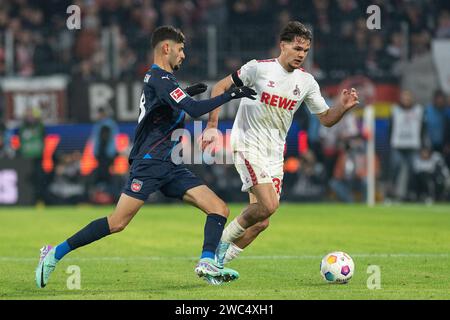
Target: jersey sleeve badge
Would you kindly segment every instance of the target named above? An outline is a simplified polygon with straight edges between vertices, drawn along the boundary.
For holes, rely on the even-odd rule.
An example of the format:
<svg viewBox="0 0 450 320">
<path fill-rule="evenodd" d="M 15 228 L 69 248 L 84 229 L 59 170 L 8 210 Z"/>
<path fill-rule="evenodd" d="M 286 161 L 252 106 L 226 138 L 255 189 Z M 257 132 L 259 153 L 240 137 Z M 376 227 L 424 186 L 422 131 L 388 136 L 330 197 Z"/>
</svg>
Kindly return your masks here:
<svg viewBox="0 0 450 320">
<path fill-rule="evenodd" d="M 186 97 L 186 95 L 182 89 L 178 87 L 171 92 L 170 93 L 171 98 L 176 102 L 179 103 L 182 99 Z"/>
</svg>

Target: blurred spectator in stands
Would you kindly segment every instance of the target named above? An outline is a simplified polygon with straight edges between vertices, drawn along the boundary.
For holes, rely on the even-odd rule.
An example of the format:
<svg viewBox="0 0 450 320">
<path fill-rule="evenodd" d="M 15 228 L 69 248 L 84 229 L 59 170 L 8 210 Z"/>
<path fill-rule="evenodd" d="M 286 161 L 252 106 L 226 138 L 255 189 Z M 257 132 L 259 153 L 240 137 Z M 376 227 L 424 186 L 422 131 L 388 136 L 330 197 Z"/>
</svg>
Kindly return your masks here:
<svg viewBox="0 0 450 320">
<path fill-rule="evenodd" d="M 54 55 L 54 51 L 51 46 L 49 39 L 48 39 L 41 35 L 36 36 L 36 46 L 33 52 L 34 75 L 38 76 L 45 75 L 51 75 L 59 71 L 55 68 L 57 67 L 56 63 L 57 59 Z"/>
<path fill-rule="evenodd" d="M 44 143 L 45 129 L 40 117 L 40 109 L 30 107 L 26 109 L 24 120 L 22 124 L 19 128 L 19 133 L 20 143 L 19 154 L 24 158 L 40 161 L 42 158 Z"/>
<path fill-rule="evenodd" d="M 330 186 L 337 196 L 340 201 L 350 203 L 355 201 L 355 195 L 358 194 L 360 200 L 365 200 L 367 191 L 367 156 L 365 142 L 361 136 L 357 136 L 349 139 L 344 143 L 344 146 L 340 152 L 333 173 L 333 177 L 330 181 Z M 375 175 L 378 176 L 380 171 L 378 158 L 375 159 Z"/>
<path fill-rule="evenodd" d="M 8 13 L 7 9 L 3 7 L 0 7 L 0 32 L 3 32 L 7 30 L 9 20 Z"/>
<path fill-rule="evenodd" d="M 51 32 L 52 36 L 49 42 L 51 43 L 51 47 L 54 48 L 55 53 L 54 54 L 59 64 L 58 69 L 60 73 L 64 73 L 68 74 L 73 73 L 73 65 L 77 62 L 73 57 L 73 49 L 75 42 L 77 33 L 72 30 L 67 29 L 65 17 L 58 16 L 53 19 L 56 32 L 55 31 Z M 89 23 L 83 17 L 83 23 L 86 24 Z"/>
<path fill-rule="evenodd" d="M 179 10 L 180 12 L 180 4 L 175 0 L 165 0 L 161 5 L 161 24 L 164 25 L 181 25 Z"/>
<path fill-rule="evenodd" d="M 413 33 L 418 33 L 427 28 L 426 22 L 425 15 L 426 10 L 421 7 L 422 4 L 418 1 L 404 1 L 401 5 L 404 12 L 402 19 L 408 23 L 409 30 Z"/>
<path fill-rule="evenodd" d="M 307 108 L 300 108 L 295 114 L 302 112 L 306 113 L 307 119 L 307 125 L 308 145 L 316 157 L 319 162 L 323 162 L 324 160 L 323 149 L 321 137 L 320 133 L 321 129 L 321 125 L 319 120 L 317 116 L 313 114 L 311 114 Z M 300 128 L 304 128 L 301 125 Z"/>
<path fill-rule="evenodd" d="M 272 30 L 271 42 L 270 44 L 271 46 L 267 53 L 267 57 L 275 57 L 279 55 L 280 53 L 280 49 L 278 35 L 280 30 L 282 30 L 287 23 L 292 20 L 294 20 L 292 16 L 292 13 L 288 10 L 285 9 L 280 12 L 276 14 L 276 20 L 273 26 L 272 27 L 273 32 Z"/>
<path fill-rule="evenodd" d="M 226 0 L 209 0 L 207 1 L 198 1 L 197 3 L 199 7 L 195 12 L 197 13 L 198 17 L 198 23 L 206 25 L 215 25 L 219 27 L 225 26 L 228 17 L 227 2 Z"/>
<path fill-rule="evenodd" d="M 241 69 L 239 68 L 243 65 L 243 61 L 239 57 L 232 55 L 225 57 L 224 65 L 226 73 L 227 74 L 231 74 L 235 71 Z"/>
<path fill-rule="evenodd" d="M 98 162 L 98 166 L 94 173 L 94 186 L 96 190 L 95 192 L 101 192 L 107 194 L 112 198 L 107 202 L 113 202 L 115 194 L 114 195 L 112 175 L 110 169 L 110 168 L 114 160 L 118 153 L 116 147 L 115 138 L 119 132 L 117 123 L 109 116 L 108 111 L 104 108 L 100 108 L 98 112 L 98 119 L 93 127 L 91 136 L 94 147 L 94 155 Z"/>
<path fill-rule="evenodd" d="M 30 0 L 15 1 L 3 1 L 0 10 L 0 33 L 8 29 L 15 37 L 15 72 L 24 75 L 49 73 L 56 68 L 60 72 L 73 74 L 88 66 L 92 67 L 92 76 L 110 78 L 116 74 L 99 71 L 112 69 L 112 60 L 104 58 L 110 38 L 117 39 L 104 31 L 116 28 L 125 35 L 128 44 L 120 49 L 120 64 L 126 76 L 134 73 L 138 78 L 149 53 L 148 39 L 156 25 L 171 24 L 181 28 L 191 43 L 192 53 L 183 70 L 188 71 L 191 77 L 204 78 L 207 71 L 201 64 L 207 45 L 205 26 L 214 25 L 218 28 L 218 52 L 224 52 L 222 46 L 232 53 L 240 51 L 241 58 L 246 61 L 255 57 L 267 57 L 267 53 L 274 41 L 279 28 L 288 19 L 298 19 L 313 26 L 314 32 L 314 68 L 320 77 L 339 80 L 365 65 L 358 62 L 362 58 L 369 61 L 372 67 L 380 67 L 381 71 L 375 68 L 374 77 L 393 77 L 387 68 L 373 51 L 367 50 L 367 57 L 362 57 L 364 49 L 361 41 L 364 36 L 359 32 L 365 28 L 365 10 L 368 1 L 350 0 L 312 0 L 308 1 L 288 0 L 269 1 L 265 0 L 169 0 L 165 1 L 141 0 L 78 1 L 74 3 L 80 7 L 83 16 L 81 30 L 75 32 L 65 29 L 65 16 L 60 14 L 73 2 L 66 0 L 44 0 L 37 5 Z M 390 41 L 386 38 L 403 23 L 407 23 L 410 31 L 407 37 L 413 55 L 429 51 L 429 36 L 423 36 L 434 30 L 437 37 L 448 37 L 448 12 L 441 9 L 442 4 L 426 1 L 391 1 L 373 0 L 370 4 L 381 6 L 383 31 L 381 35 L 383 44 Z M 223 59 L 219 58 L 219 74 L 225 74 Z M 358 54 L 354 55 L 353 33 L 357 39 Z M 263 37 L 258 37 L 262 29 L 270 31 Z M 2 74 L 2 51 L 0 47 L 0 74 Z M 134 66 L 133 60 L 139 61 L 138 65 Z M 347 59 L 350 54 L 356 59 Z M 53 66 L 45 61 L 53 61 Z M 78 66 L 71 69 L 73 63 Z"/>
<path fill-rule="evenodd" d="M 388 197 L 393 197 L 398 200 L 409 200 L 411 188 L 412 163 L 414 156 L 427 141 L 423 107 L 419 104 L 415 103 L 414 98 L 411 92 L 407 90 L 402 90 L 399 103 L 393 106 L 389 126 L 389 132 L 391 151 L 390 182 L 389 184 Z"/>
<path fill-rule="evenodd" d="M 333 54 L 325 49 L 329 47 L 329 43 L 332 38 L 332 14 L 333 12 L 329 0 L 312 0 L 312 6 L 309 6 L 303 2 L 297 1 L 299 8 L 295 11 L 290 12 L 301 12 L 302 17 L 305 17 L 305 21 L 309 22 L 314 28 L 314 37 L 313 41 L 315 50 L 312 58 L 314 59 L 313 64 L 314 70 L 308 70 L 308 72 L 313 72 L 315 77 L 320 80 L 320 79 L 324 78 L 329 71 L 332 63 L 330 58 Z"/>
<path fill-rule="evenodd" d="M 399 73 L 398 72 L 396 67 L 399 61 L 400 63 L 406 56 L 404 42 L 402 34 L 399 32 L 393 32 L 390 36 L 390 41 L 386 49 L 386 58 L 388 62 L 387 66 L 390 69 L 385 71 L 391 71 L 395 73 Z"/>
<path fill-rule="evenodd" d="M 118 64 L 118 79 L 122 80 L 127 79 L 133 80 L 136 74 L 137 58 L 135 52 L 130 48 L 128 44 L 128 40 L 123 33 L 122 34 L 118 29 L 117 33 L 118 35 L 117 39 L 119 59 Z"/>
<path fill-rule="evenodd" d="M 437 39 L 438 38 L 450 38 L 450 12 L 446 10 L 440 12 L 438 19 L 438 23 L 435 35 Z"/>
<path fill-rule="evenodd" d="M 74 78 L 75 82 L 84 81 L 94 81 L 100 79 L 99 75 L 95 72 L 92 60 L 88 59 L 86 59 L 82 61 L 75 67 L 74 72 Z"/>
<path fill-rule="evenodd" d="M 15 154 L 13 149 L 11 148 L 10 143 L 10 135 L 6 127 L 3 123 L 0 123 L 0 159 L 3 158 L 13 158 Z"/>
<path fill-rule="evenodd" d="M 245 0 L 231 0 L 229 8 L 230 8 L 230 12 L 228 16 L 229 20 L 229 24 L 234 25 L 240 24 L 243 25 L 248 26 L 261 24 L 262 21 L 266 25 L 272 23 L 275 16 L 274 14 L 270 14 L 270 6 L 266 5 L 263 0 L 253 0 L 249 1 Z"/>
<path fill-rule="evenodd" d="M 20 141 L 19 154 L 23 159 L 30 159 L 33 163 L 33 175 L 31 178 L 31 182 L 35 189 L 35 200 L 39 203 L 43 201 L 43 191 L 45 187 L 45 179 L 42 164 L 43 152 L 44 148 L 45 130 L 41 117 L 41 111 L 37 108 L 30 107 L 26 109 L 24 120 L 22 124 L 20 125 L 18 133 Z"/>
<path fill-rule="evenodd" d="M 0 45 L 0 75 L 2 75 L 2 76 L 6 74 L 5 54 L 5 50 L 1 43 Z"/>
<path fill-rule="evenodd" d="M 421 30 L 420 32 L 414 33 L 411 36 L 411 58 L 422 56 L 425 54 L 429 53 L 430 49 L 431 37 L 430 33 L 426 30 Z"/>
<path fill-rule="evenodd" d="M 93 27 L 91 28 L 83 26 L 80 31 L 75 43 L 75 58 L 81 60 L 88 59 L 92 57 L 95 53 L 97 48 L 99 47 L 99 43 L 100 39 L 98 34 L 101 30 L 97 29 Z"/>
<path fill-rule="evenodd" d="M 286 196 L 293 200 L 314 201 L 320 201 L 324 199 L 326 188 L 326 179 L 323 165 L 317 161 L 314 153 L 310 150 L 309 150 L 300 156 L 300 162 L 296 165 L 295 158 L 288 158 L 285 163 L 285 168 L 289 170 L 286 179 L 288 181 L 283 181 L 282 194 L 286 194 Z M 291 168 L 289 167 L 298 167 L 297 172 Z"/>
<path fill-rule="evenodd" d="M 426 107 L 425 112 L 425 120 L 427 128 L 428 135 L 430 140 L 432 149 L 441 153 L 444 151 L 444 147 L 450 128 L 449 129 L 450 123 L 447 113 L 450 107 L 447 104 L 446 97 L 445 93 L 441 90 L 437 90 L 434 94 L 432 103 Z"/>
<path fill-rule="evenodd" d="M 137 66 L 138 76 L 143 77 L 151 64 L 153 51 L 149 49 L 149 40 L 153 31 L 156 27 L 158 16 L 156 12 L 151 9 L 144 10 L 142 13 L 138 6 L 132 12 L 132 17 L 133 17 L 131 30 L 124 30 L 131 47 L 136 52 L 138 65 Z"/>
<path fill-rule="evenodd" d="M 283 180 L 282 184 L 283 194 L 288 194 L 289 197 L 293 186 L 294 186 L 298 179 L 297 174 L 300 169 L 300 158 L 297 156 L 292 155 L 292 156 L 285 157 L 283 168 L 284 173 Z"/>
<path fill-rule="evenodd" d="M 321 41 L 326 40 L 332 31 L 332 9 L 330 5 L 330 0 L 313 0 L 312 3 L 313 4 L 311 18 L 313 25 L 316 26 L 315 33 L 314 37 Z"/>
<path fill-rule="evenodd" d="M 32 76 L 34 73 L 33 54 L 35 47 L 35 42 L 31 32 L 27 30 L 23 30 L 18 33 L 15 51 L 16 57 L 16 66 L 18 75 L 23 76 Z"/>
<path fill-rule="evenodd" d="M 353 74 L 366 74 L 366 61 L 368 53 L 368 42 L 367 33 L 365 29 L 360 29 L 355 31 L 354 36 L 354 52 L 352 55 L 352 59 L 349 59 L 352 63 L 351 69 Z"/>
<path fill-rule="evenodd" d="M 337 30 L 339 30 L 341 34 L 346 34 L 348 30 L 354 28 L 353 22 L 357 20 L 360 15 L 358 2 L 354 0 L 337 0 L 337 6 L 335 16 L 331 23 L 336 24 Z"/>
<path fill-rule="evenodd" d="M 64 204 L 75 204 L 86 201 L 86 190 L 84 182 L 83 183 L 80 168 L 81 154 L 78 150 L 71 153 L 67 153 L 60 155 L 57 159 L 53 174 L 52 181 L 49 186 L 46 203 L 51 204 L 63 205 Z"/>
<path fill-rule="evenodd" d="M 378 33 L 374 33 L 370 38 L 369 48 L 366 63 L 369 74 L 373 76 L 384 76 L 385 73 L 390 72 L 392 66 L 394 61 L 391 59 L 386 50 L 386 46 L 382 35 Z"/>
<path fill-rule="evenodd" d="M 424 147 L 415 156 L 413 161 L 414 183 L 417 199 L 417 200 L 426 202 L 427 203 L 432 203 L 437 200 L 448 200 L 448 196 L 450 191 L 450 172 L 442 156 L 439 152 L 433 151 L 429 147 Z"/>
</svg>

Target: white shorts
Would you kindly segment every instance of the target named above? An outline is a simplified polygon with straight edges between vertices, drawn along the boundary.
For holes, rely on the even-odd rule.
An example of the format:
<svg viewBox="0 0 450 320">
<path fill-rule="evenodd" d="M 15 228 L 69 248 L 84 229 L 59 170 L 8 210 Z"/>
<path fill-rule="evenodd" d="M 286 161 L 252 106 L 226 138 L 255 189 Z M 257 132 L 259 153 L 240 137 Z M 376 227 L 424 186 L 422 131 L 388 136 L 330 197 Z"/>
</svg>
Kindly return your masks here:
<svg viewBox="0 0 450 320">
<path fill-rule="evenodd" d="M 283 161 L 278 161 L 277 163 L 265 160 L 261 157 L 256 157 L 240 151 L 235 151 L 233 154 L 233 159 L 235 167 L 240 176 L 243 185 L 241 190 L 244 192 L 250 192 L 251 187 L 259 184 L 268 183 L 272 183 L 276 192 L 280 197 L 283 177 Z"/>
</svg>

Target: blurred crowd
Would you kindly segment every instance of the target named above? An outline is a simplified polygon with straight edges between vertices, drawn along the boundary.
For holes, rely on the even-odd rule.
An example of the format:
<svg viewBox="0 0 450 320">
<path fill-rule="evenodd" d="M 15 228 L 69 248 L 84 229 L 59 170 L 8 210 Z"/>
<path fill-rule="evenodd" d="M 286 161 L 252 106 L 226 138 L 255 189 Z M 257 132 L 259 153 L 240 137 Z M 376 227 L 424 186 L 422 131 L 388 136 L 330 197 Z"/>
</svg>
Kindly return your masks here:
<svg viewBox="0 0 450 320">
<path fill-rule="evenodd" d="M 8 128 L 0 122 L 0 159 L 24 159 L 30 162 L 32 168 L 30 175 L 26 177 L 26 183 L 31 185 L 34 191 L 33 198 L 36 203 L 55 204 L 75 204 L 79 203 L 112 204 L 117 200 L 126 177 L 122 172 L 118 173 L 113 170 L 114 160 L 122 153 L 117 149 L 116 137 L 119 132 L 118 124 L 110 116 L 107 109 L 100 108 L 87 142 L 92 144 L 92 158 L 88 166 L 94 166 L 92 172 L 86 173 L 86 168 L 83 168 L 82 151 L 74 148 L 57 148 L 50 158 L 45 158 L 45 141 L 48 134 L 43 123 L 42 115 L 39 108 L 30 107 L 26 109 L 25 117 L 20 125 L 16 128 Z"/>
<path fill-rule="evenodd" d="M 438 90 L 434 93 L 433 101 L 428 105 L 424 107 L 415 101 L 413 93 L 407 90 L 401 92 L 399 101 L 392 109 L 389 129 L 390 147 L 390 168 L 386 195 L 388 199 L 392 198 L 401 201 L 415 200 L 431 202 L 437 199 L 448 199 L 450 189 L 450 174 L 449 170 L 450 164 L 450 118 L 449 99 L 442 91 Z"/>
<path fill-rule="evenodd" d="M 416 102 L 414 93 L 403 89 L 397 102 L 391 107 L 386 150 L 376 150 L 375 166 L 376 190 L 377 201 L 395 202 L 416 201 L 431 203 L 438 201 L 450 201 L 450 97 L 440 90 L 435 91 L 433 100 L 424 106 Z M 118 173 L 113 171 L 113 165 L 119 154 L 126 157 L 129 150 L 119 151 L 115 139 L 120 129 L 105 108 L 100 108 L 89 139 L 92 144 L 92 154 L 97 164 L 92 174 L 82 174 L 80 150 L 57 150 L 53 156 L 54 169 L 44 173 L 44 140 L 46 133 L 38 110 L 30 108 L 18 129 L 7 129 L 4 125 L 0 126 L 0 158 L 11 159 L 18 157 L 29 160 L 34 170 L 29 182 L 35 186 L 35 198 L 49 204 L 89 202 L 101 204 L 114 202 L 120 193 L 127 170 Z M 285 154 L 284 178 L 282 188 L 282 199 L 293 201 L 322 201 L 361 202 L 366 200 L 368 166 L 367 161 L 367 132 L 364 128 L 363 119 L 354 112 L 346 114 L 340 122 L 331 128 L 322 127 L 317 118 L 304 108 L 299 109 L 294 120 L 307 136 L 307 147 L 303 146 L 302 150 L 296 149 Z M 246 201 L 246 194 L 240 192 L 241 182 L 233 164 L 215 164 L 205 158 L 204 164 L 192 166 L 192 170 L 200 175 L 208 185 L 227 201 Z M 153 194 L 150 201 L 169 201 L 160 194 Z M 224 148 L 222 159 L 231 158 L 229 149 Z M 188 144 L 185 151 L 191 152 L 198 147 Z M 15 133 L 20 143 L 11 138 Z"/>
<path fill-rule="evenodd" d="M 388 145 L 387 152 L 376 150 L 375 162 L 376 195 L 377 201 L 393 202 L 416 201 L 431 203 L 435 201 L 450 201 L 450 97 L 440 90 L 435 91 L 433 101 L 424 106 L 416 102 L 414 94 L 407 90 L 403 90 L 397 103 L 392 106 L 390 118 L 388 122 Z M 367 158 L 367 136 L 362 119 L 358 119 L 354 113 L 349 113 L 337 124 L 331 128 L 316 125 L 316 117 L 308 117 L 309 150 L 299 155 L 286 156 L 284 182 L 286 195 L 293 200 L 315 200 L 320 201 L 333 199 L 345 202 L 364 201 L 366 196 L 368 163 Z"/>
<path fill-rule="evenodd" d="M 0 76 L 6 74 L 5 38 L 8 30 L 14 37 L 15 54 L 13 74 L 22 76 L 41 75 L 59 73 L 68 74 L 87 80 L 106 78 L 138 78 L 145 72 L 151 60 L 150 39 L 152 31 L 159 25 L 171 24 L 181 28 L 187 37 L 187 58 L 182 71 L 186 77 L 196 77 L 204 79 L 208 76 L 206 67 L 207 26 L 215 26 L 217 31 L 218 59 L 218 76 L 228 73 L 252 58 L 266 58 L 277 54 L 278 32 L 288 20 L 297 19 L 313 27 L 314 31 L 314 51 L 313 72 L 320 79 L 341 79 L 350 74 L 362 73 L 371 77 L 388 79 L 396 76 L 396 62 L 429 52 L 431 38 L 450 38 L 450 4 L 443 0 L 395 0 L 389 1 L 375 0 L 156 0 L 48 0 L 39 2 L 28 0 L 0 1 Z M 68 30 L 66 26 L 67 8 L 74 3 L 81 8 L 81 30 Z M 381 30 L 370 31 L 366 25 L 367 14 L 366 10 L 369 5 L 378 5 L 381 9 Z M 105 66 L 113 53 L 108 41 L 113 38 L 118 53 L 114 60 L 118 71 L 110 73 Z"/>
</svg>

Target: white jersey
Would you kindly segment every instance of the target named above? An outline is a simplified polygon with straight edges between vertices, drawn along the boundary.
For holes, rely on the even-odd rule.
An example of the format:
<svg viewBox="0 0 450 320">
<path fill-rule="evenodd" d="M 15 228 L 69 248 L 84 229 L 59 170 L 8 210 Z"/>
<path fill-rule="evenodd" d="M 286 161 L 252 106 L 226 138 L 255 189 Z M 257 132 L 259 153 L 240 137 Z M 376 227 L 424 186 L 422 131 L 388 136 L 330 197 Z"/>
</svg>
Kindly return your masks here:
<svg viewBox="0 0 450 320">
<path fill-rule="evenodd" d="M 319 86 L 312 75 L 299 69 L 289 72 L 284 69 L 276 59 L 267 60 L 251 60 L 232 76 L 236 86 L 245 85 L 254 89 L 257 93 L 256 100 L 245 98 L 241 99 L 239 107 L 233 126 L 231 134 L 231 146 L 234 152 L 243 151 L 270 161 L 279 163 L 283 161 L 284 147 L 288 131 L 291 125 L 294 114 L 304 101 L 311 113 L 316 114 L 324 112 L 329 108 L 321 94 Z"/>
</svg>

